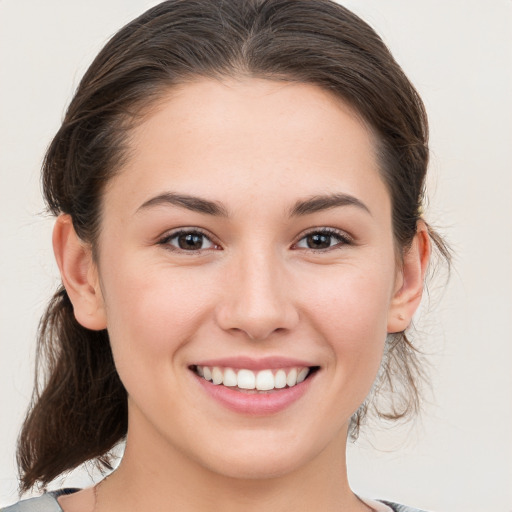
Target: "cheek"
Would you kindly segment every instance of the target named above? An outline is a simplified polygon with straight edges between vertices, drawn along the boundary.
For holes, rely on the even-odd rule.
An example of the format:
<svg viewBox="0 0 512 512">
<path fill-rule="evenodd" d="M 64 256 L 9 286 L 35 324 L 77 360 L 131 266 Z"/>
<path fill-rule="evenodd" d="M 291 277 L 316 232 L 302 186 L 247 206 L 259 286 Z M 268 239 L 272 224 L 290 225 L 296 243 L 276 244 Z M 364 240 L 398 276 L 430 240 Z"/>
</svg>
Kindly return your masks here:
<svg viewBox="0 0 512 512">
<path fill-rule="evenodd" d="M 212 301 L 212 287 L 204 287 L 204 280 L 200 273 L 186 273 L 167 268 L 160 268 L 156 265 L 136 265 L 136 270 L 131 271 L 130 266 L 119 264 L 105 281 L 108 331 L 116 360 L 119 364 L 134 365 L 132 357 L 135 353 L 139 361 L 145 361 L 151 364 L 167 364 L 183 344 L 193 337 L 198 325 L 202 323 Z"/>
<path fill-rule="evenodd" d="M 392 276 L 393 272 L 389 271 L 382 273 L 377 271 L 371 272 L 357 271 L 334 273 L 330 276 L 325 278 L 316 286 L 305 289 L 303 303 L 308 305 L 313 317 L 325 328 L 338 333 L 347 340 L 352 340 L 359 345 L 365 340 L 370 339 L 376 335 L 386 334 L 388 312 L 391 301 L 391 292 L 393 284 Z"/>
<path fill-rule="evenodd" d="M 321 342 L 327 345 L 331 354 L 330 363 L 340 387 L 355 396 L 354 403 L 362 403 L 372 385 L 380 365 L 387 335 L 387 321 L 394 273 L 388 268 L 387 272 L 359 272 L 353 271 L 334 276 L 315 288 L 309 288 L 305 296 L 305 303 L 309 304 L 310 319 L 314 324 L 314 330 L 321 335 Z"/>
</svg>

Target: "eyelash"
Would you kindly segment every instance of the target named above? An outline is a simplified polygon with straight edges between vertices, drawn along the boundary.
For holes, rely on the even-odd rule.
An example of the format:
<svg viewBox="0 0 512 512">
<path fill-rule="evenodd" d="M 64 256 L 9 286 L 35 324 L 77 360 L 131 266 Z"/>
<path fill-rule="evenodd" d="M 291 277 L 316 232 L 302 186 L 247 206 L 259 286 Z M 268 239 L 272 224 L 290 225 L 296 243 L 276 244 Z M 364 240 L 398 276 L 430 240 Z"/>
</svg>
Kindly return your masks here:
<svg viewBox="0 0 512 512">
<path fill-rule="evenodd" d="M 315 228 L 304 234 L 301 237 L 293 246 L 295 247 L 303 240 L 313 235 L 319 235 L 326 236 L 337 239 L 338 242 L 326 248 L 318 249 L 305 247 L 300 249 L 310 252 L 317 253 L 321 252 L 325 252 L 339 248 L 345 245 L 353 245 L 353 240 L 350 236 L 343 232 L 333 228 L 322 227 L 324 228 Z"/>
<path fill-rule="evenodd" d="M 198 228 L 192 228 L 188 229 L 183 229 L 166 235 L 159 240 L 158 244 L 166 247 L 166 249 L 183 253 L 187 253 L 190 255 L 199 254 L 205 251 L 221 249 L 219 245 L 207 234 Z M 353 242 L 352 238 L 345 233 L 332 228 L 316 228 L 302 235 L 300 239 L 291 246 L 296 249 L 316 253 L 329 251 L 345 245 L 351 245 Z M 186 249 L 172 245 L 171 240 L 178 240 L 180 236 L 186 235 L 199 235 L 204 243 L 205 239 L 213 246 L 211 247 L 196 249 Z M 298 244 L 302 241 L 313 235 L 319 235 L 337 239 L 338 242 L 326 248 L 317 249 L 309 247 L 298 247 Z"/>
<path fill-rule="evenodd" d="M 220 247 L 217 243 L 213 241 L 211 237 L 200 229 L 198 228 L 191 228 L 189 229 L 183 229 L 167 234 L 158 241 L 158 244 L 164 246 L 167 250 L 176 251 L 182 253 L 186 253 L 190 255 L 198 254 L 208 250 L 217 249 L 217 251 Z M 211 243 L 212 247 L 197 249 L 186 249 L 172 245 L 170 240 L 177 239 L 181 236 L 185 236 L 186 235 L 198 235 L 202 237 L 204 243 L 205 239 L 206 240 Z"/>
</svg>

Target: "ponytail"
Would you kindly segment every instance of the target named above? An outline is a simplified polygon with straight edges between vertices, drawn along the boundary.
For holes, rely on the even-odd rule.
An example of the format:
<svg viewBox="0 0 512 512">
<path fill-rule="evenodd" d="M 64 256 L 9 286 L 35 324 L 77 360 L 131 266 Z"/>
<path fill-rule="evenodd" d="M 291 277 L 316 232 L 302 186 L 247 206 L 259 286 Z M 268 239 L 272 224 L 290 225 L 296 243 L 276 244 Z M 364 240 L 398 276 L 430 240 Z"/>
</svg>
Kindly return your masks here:
<svg viewBox="0 0 512 512">
<path fill-rule="evenodd" d="M 64 288 L 60 287 L 53 297 L 40 323 L 38 336 L 36 382 L 33 398 L 19 438 L 17 455 L 22 491 L 27 491 L 39 481 L 45 486 L 64 471 L 70 470 L 91 459 L 95 459 L 106 468 L 110 468 L 108 453 L 127 433 L 127 405 L 126 392 L 116 372 L 110 347 L 107 331 L 91 331 L 81 326 L 75 319 L 72 305 Z"/>
</svg>

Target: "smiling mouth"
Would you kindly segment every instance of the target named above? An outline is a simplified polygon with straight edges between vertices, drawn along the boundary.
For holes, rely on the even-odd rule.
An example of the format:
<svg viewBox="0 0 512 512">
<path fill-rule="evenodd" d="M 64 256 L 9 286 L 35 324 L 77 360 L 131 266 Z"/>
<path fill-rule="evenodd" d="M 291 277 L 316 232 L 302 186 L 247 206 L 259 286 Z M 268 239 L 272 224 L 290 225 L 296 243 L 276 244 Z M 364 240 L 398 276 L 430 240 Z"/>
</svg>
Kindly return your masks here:
<svg viewBox="0 0 512 512">
<path fill-rule="evenodd" d="M 305 367 L 296 367 L 273 369 L 265 369 L 256 372 L 248 369 L 243 369 L 224 368 L 216 366 L 211 367 L 209 366 L 193 365 L 190 368 L 194 373 L 203 379 L 212 383 L 215 385 L 224 386 L 234 390 L 249 394 L 258 393 L 267 393 L 293 387 L 301 383 L 319 369 L 319 366 Z"/>
</svg>

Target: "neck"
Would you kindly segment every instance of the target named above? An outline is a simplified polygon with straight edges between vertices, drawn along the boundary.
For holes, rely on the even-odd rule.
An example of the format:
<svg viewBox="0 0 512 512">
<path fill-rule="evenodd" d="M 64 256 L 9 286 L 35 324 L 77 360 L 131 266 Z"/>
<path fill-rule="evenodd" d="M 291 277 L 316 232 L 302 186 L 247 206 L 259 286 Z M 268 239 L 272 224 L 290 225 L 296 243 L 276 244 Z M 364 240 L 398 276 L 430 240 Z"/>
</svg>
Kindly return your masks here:
<svg viewBox="0 0 512 512">
<path fill-rule="evenodd" d="M 140 510 L 193 512 L 208 510 L 259 512 L 263 507 L 277 512 L 321 510 L 325 512 L 370 510 L 352 492 L 348 484 L 345 459 L 346 432 L 341 432 L 335 443 L 327 446 L 322 453 L 296 470 L 269 478 L 236 478 L 214 472 L 169 446 L 162 447 L 162 442 L 149 442 L 148 438 L 142 438 L 129 431 L 125 454 L 118 470 L 99 486 L 98 501 L 95 512 L 110 512 Z M 143 443 L 137 441 L 144 439 Z"/>
</svg>

